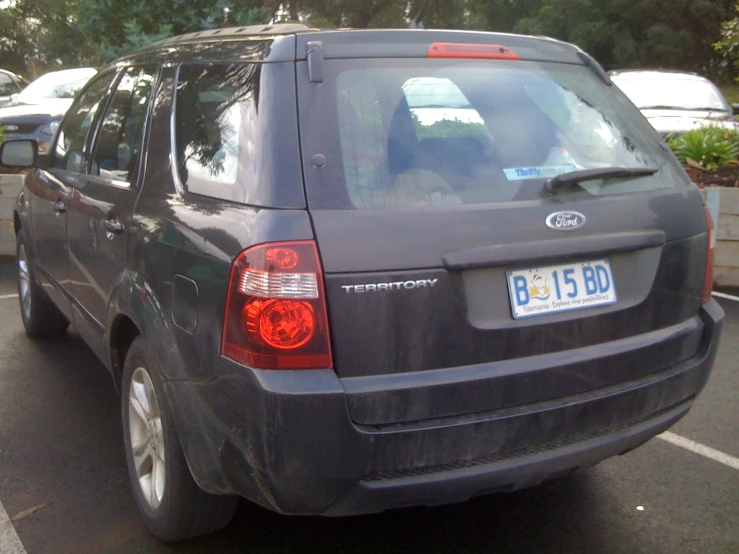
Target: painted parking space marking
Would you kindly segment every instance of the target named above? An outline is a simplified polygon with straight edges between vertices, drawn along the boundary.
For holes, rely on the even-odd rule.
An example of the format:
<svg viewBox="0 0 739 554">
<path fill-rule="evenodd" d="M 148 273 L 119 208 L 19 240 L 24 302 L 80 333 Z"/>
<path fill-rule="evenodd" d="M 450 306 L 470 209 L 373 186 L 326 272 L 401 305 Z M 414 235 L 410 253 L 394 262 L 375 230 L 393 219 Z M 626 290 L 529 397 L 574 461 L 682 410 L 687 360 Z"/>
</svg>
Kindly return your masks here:
<svg viewBox="0 0 739 554">
<path fill-rule="evenodd" d="M 739 296 L 736 296 L 724 293 L 713 291 L 712 295 L 716 297 L 735 301 L 739 302 Z"/>
<path fill-rule="evenodd" d="M 26 551 L 2 503 L 0 501 L 0 552 L 3 554 L 26 554 Z"/>
<path fill-rule="evenodd" d="M 10 299 L 13 298 L 17 298 L 18 296 L 18 294 L 8 294 L 4 295 L 0 295 L 0 300 Z"/>
<path fill-rule="evenodd" d="M 657 436 L 662 440 L 725 465 L 734 469 L 739 470 L 739 459 L 715 449 L 670 432 L 665 432 Z"/>
</svg>

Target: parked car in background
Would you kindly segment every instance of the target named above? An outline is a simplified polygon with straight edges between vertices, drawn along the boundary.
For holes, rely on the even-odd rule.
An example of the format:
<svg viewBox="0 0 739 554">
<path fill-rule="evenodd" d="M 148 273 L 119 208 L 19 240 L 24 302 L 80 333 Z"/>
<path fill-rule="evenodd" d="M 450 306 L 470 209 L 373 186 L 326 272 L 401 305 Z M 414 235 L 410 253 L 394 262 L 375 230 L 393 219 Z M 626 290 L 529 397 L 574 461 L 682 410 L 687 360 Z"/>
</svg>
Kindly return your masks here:
<svg viewBox="0 0 739 554">
<path fill-rule="evenodd" d="M 70 323 L 102 361 L 120 390 L 124 446 L 133 494 L 146 528 L 163 540 L 179 540 L 220 529 L 233 517 L 237 495 L 284 514 L 355 515 L 414 505 L 435 505 L 532 486 L 636 448 L 684 416 L 710 376 L 724 313 L 711 297 L 714 228 L 698 191 L 657 134 L 593 59 L 573 45 L 534 37 L 478 32 L 384 30 L 315 31 L 298 24 L 203 31 L 154 44 L 101 70 L 80 93 L 64 118 L 47 155 L 36 157 L 34 140 L 17 140 L 0 145 L 0 163 L 31 169 L 14 209 L 21 316 L 30 337 L 64 334 Z"/>
<path fill-rule="evenodd" d="M 34 81 L 24 89 L 4 107 L 0 109 L 0 126 L 4 127 L 3 140 L 14 138 L 32 138 L 38 142 L 39 152 L 43 154 L 47 151 L 49 143 L 63 116 L 73 101 L 76 94 L 97 71 L 92 68 L 78 68 L 47 73 Z"/>
<path fill-rule="evenodd" d="M 28 83 L 25 79 L 18 75 L 6 70 L 0 69 L 0 109 L 13 101 L 15 96 L 19 94 L 28 84 Z"/>
<path fill-rule="evenodd" d="M 733 130 L 739 129 L 739 123 L 734 120 L 734 109 L 727 101 L 719 89 L 709 80 L 697 74 L 677 71 L 661 70 L 619 70 L 608 73 L 611 79 L 639 109 L 657 131 L 666 139 L 698 128 L 711 125 Z"/>
</svg>

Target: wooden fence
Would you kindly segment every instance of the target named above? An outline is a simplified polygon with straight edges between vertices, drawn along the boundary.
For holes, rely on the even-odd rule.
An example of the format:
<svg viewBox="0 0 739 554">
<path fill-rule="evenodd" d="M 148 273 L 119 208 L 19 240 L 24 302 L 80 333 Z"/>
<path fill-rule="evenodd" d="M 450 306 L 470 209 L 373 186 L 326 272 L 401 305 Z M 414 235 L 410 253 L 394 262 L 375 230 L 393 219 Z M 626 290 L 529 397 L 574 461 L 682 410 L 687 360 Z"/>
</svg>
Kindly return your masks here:
<svg viewBox="0 0 739 554">
<path fill-rule="evenodd" d="M 714 187 L 706 190 L 707 204 L 717 204 L 718 219 L 717 226 L 717 240 L 714 269 L 714 281 L 721 286 L 739 287 L 739 188 Z"/>
</svg>

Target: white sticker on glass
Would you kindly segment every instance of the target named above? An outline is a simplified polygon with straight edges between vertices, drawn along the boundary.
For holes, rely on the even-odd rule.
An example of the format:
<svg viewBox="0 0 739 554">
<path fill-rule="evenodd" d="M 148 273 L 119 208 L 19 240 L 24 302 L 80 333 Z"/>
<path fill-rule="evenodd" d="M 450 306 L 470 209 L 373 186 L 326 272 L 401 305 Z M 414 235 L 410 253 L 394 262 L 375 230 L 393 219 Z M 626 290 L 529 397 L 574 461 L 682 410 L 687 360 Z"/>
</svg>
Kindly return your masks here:
<svg viewBox="0 0 739 554">
<path fill-rule="evenodd" d="M 576 167 L 573 165 L 563 165 L 559 166 L 530 167 L 512 168 L 508 168 L 503 170 L 507 179 L 510 181 L 517 180 L 540 179 L 551 178 L 569 172 L 575 171 Z"/>
</svg>

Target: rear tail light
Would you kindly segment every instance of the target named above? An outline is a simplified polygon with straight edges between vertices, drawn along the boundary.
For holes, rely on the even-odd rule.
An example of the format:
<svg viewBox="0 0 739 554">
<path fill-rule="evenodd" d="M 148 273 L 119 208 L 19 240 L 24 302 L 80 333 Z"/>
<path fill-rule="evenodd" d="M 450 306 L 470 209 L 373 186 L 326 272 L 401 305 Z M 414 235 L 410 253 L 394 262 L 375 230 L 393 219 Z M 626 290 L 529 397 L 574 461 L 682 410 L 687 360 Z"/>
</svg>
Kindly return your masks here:
<svg viewBox="0 0 739 554">
<path fill-rule="evenodd" d="M 707 228 L 707 239 L 708 243 L 705 276 L 701 303 L 704 304 L 710 300 L 713 286 L 714 264 L 714 257 L 716 241 L 716 232 L 714 223 L 710 212 L 706 206 L 704 206 L 704 211 Z"/>
<path fill-rule="evenodd" d="M 232 266 L 223 335 L 222 354 L 236 361 L 256 368 L 269 369 L 312 369 L 332 367 L 328 322 L 322 271 L 314 241 L 294 241 L 290 242 L 265 244 L 248 249 L 237 257 Z"/>
<path fill-rule="evenodd" d="M 479 59 L 520 60 L 520 57 L 508 47 L 500 45 L 478 44 L 432 43 L 427 52 L 427 58 L 456 58 Z"/>
</svg>

